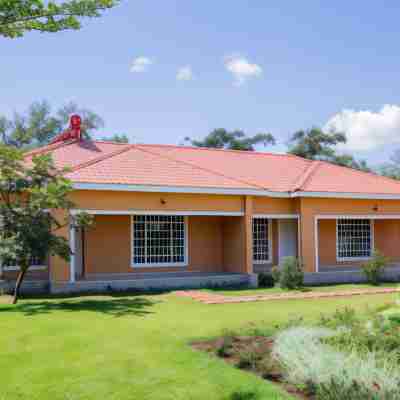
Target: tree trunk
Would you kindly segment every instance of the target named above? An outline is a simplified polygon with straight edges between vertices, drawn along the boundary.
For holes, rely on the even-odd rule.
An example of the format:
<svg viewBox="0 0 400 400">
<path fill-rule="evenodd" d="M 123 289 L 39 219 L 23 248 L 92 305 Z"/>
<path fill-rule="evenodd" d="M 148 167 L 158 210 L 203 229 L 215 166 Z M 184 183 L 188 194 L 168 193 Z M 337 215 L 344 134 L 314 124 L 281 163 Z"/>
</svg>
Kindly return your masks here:
<svg viewBox="0 0 400 400">
<path fill-rule="evenodd" d="M 12 302 L 12 304 L 17 304 L 19 295 L 20 288 L 23 281 L 25 275 L 27 271 L 27 268 L 20 267 L 20 271 L 19 271 L 15 287 L 14 294 Z"/>
</svg>

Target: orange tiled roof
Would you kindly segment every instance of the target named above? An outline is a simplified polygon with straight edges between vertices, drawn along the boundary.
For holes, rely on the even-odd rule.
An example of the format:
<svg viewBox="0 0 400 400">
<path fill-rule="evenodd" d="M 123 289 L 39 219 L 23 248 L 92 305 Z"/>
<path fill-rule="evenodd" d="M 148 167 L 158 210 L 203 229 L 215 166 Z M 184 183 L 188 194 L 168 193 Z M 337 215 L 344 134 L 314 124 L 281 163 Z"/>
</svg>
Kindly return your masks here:
<svg viewBox="0 0 400 400">
<path fill-rule="evenodd" d="M 400 195 L 400 182 L 388 178 L 343 167 L 320 161 L 312 161 L 291 155 L 256 152 L 235 151 L 165 145 L 135 145 L 98 141 L 80 141 L 76 140 L 47 146 L 25 154 L 28 160 L 36 154 L 51 152 L 57 167 L 70 167 L 71 171 L 66 175 L 75 183 L 137 185 L 189 188 L 205 188 L 260 191 L 265 190 L 282 194 L 296 193 L 300 196 L 302 192 L 313 193 L 339 193 Z"/>
</svg>

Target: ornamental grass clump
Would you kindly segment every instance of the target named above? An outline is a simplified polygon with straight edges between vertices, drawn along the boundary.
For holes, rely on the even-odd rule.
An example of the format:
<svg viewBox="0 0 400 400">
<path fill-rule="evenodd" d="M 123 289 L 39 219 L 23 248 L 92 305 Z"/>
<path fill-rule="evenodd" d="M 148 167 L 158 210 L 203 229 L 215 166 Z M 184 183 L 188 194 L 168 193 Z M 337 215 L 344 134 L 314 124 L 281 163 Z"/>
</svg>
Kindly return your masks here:
<svg viewBox="0 0 400 400">
<path fill-rule="evenodd" d="M 342 352 L 329 345 L 322 342 L 338 334 L 333 330 L 322 328 L 315 328 L 295 327 L 282 332 L 276 337 L 273 354 L 282 367 L 286 374 L 286 379 L 292 384 L 314 388 L 317 399 L 326 400 L 360 399 L 373 400 L 394 400 L 400 398 L 400 386 L 399 371 L 396 365 L 391 362 L 382 362 L 378 363 L 374 352 L 368 352 L 362 357 L 354 351 Z"/>
</svg>

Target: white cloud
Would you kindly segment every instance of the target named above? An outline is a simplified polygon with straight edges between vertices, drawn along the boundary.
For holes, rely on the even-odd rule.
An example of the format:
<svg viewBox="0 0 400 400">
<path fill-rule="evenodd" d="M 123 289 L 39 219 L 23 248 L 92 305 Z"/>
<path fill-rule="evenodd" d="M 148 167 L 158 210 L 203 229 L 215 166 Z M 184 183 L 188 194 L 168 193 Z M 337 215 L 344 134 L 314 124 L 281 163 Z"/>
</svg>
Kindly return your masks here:
<svg viewBox="0 0 400 400">
<path fill-rule="evenodd" d="M 262 68 L 257 64 L 252 64 L 244 57 L 237 54 L 224 58 L 225 69 L 233 75 L 234 79 L 234 83 L 237 87 L 243 84 L 249 79 L 254 78 L 261 76 L 263 72 Z"/>
<path fill-rule="evenodd" d="M 346 144 L 341 146 L 343 150 L 354 151 L 369 151 L 388 144 L 400 144 L 400 105 L 384 105 L 379 112 L 367 111 L 344 110 L 330 118 L 323 129 L 330 130 L 334 130 L 345 133 L 348 139 Z"/>
<path fill-rule="evenodd" d="M 190 66 L 188 65 L 189 66 L 184 66 L 179 68 L 177 72 L 176 79 L 180 81 L 188 81 L 194 79 L 193 72 Z"/>
<path fill-rule="evenodd" d="M 148 66 L 154 63 L 152 62 L 154 61 L 146 57 L 142 56 L 134 59 L 131 65 L 130 70 L 132 72 L 136 73 L 140 72 L 144 72 L 146 71 Z"/>
</svg>

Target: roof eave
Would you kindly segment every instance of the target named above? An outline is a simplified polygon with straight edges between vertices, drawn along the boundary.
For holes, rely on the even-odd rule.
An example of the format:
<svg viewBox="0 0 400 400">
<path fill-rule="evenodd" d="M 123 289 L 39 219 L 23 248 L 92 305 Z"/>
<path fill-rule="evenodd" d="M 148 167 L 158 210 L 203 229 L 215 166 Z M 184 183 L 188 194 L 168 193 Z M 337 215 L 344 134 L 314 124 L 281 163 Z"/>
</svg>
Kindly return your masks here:
<svg viewBox="0 0 400 400">
<path fill-rule="evenodd" d="M 291 193 L 290 197 L 297 198 L 295 197 L 314 198 L 327 198 L 350 199 L 363 199 L 386 200 L 400 200 L 400 194 L 382 193 L 365 193 L 343 192 L 325 192 L 301 191 Z"/>
<path fill-rule="evenodd" d="M 274 191 L 248 188 L 226 188 L 204 187 L 175 186 L 153 185 L 117 184 L 119 183 L 95 183 L 75 182 L 72 187 L 76 190 L 114 191 L 147 192 L 170 193 L 182 193 L 207 194 L 243 195 L 276 197 L 287 198 L 291 196 L 288 192 L 278 192 Z"/>
<path fill-rule="evenodd" d="M 72 184 L 75 190 L 113 191 L 134 192 L 182 193 L 201 194 L 243 195 L 271 197 L 276 198 L 326 198 L 349 199 L 362 199 L 385 200 L 400 200 L 400 194 L 370 193 L 334 192 L 317 192 L 307 191 L 285 192 L 266 190 L 247 188 L 227 188 L 205 187 L 176 186 L 156 185 L 118 184 L 120 183 L 98 183 L 76 182 Z"/>
</svg>

